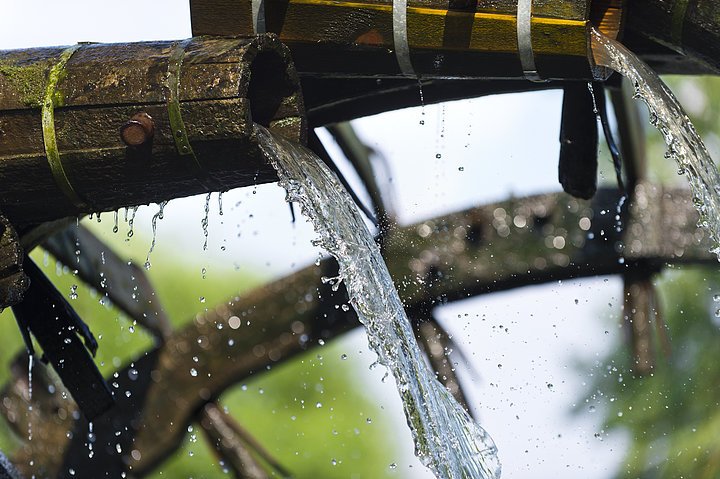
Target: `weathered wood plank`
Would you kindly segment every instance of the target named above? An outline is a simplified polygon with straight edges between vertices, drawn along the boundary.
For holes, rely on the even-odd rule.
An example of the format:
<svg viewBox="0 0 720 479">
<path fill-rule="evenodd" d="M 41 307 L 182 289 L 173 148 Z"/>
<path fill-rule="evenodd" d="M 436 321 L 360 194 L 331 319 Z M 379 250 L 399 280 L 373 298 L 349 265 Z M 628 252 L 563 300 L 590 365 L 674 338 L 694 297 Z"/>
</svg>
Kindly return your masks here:
<svg viewBox="0 0 720 479">
<path fill-rule="evenodd" d="M 253 123 L 259 123 L 296 141 L 304 141 L 305 119 L 299 84 L 287 50 L 272 35 L 250 39 L 191 39 L 184 43 L 184 56 L 179 70 L 179 109 L 184 129 L 181 136 L 171 124 L 169 73 L 182 46 L 177 42 L 156 42 L 110 45 L 81 45 L 68 59 L 63 71 L 58 74 L 53 100 L 54 121 L 51 125 L 64 175 L 85 205 L 66 197 L 46 157 L 47 132 L 43 128 L 41 105 L 46 102 L 49 69 L 58 63 L 63 47 L 0 52 L 0 181 L 3 185 L 0 204 L 12 223 L 22 226 L 95 211 L 104 211 L 209 191 L 223 190 L 277 179 L 274 172 L 265 160 L 254 138 Z M 120 138 L 120 128 L 142 111 L 154 122 L 153 138 L 141 147 L 127 147 Z M 176 141 L 179 136 L 187 138 L 197 161 Z"/>
<path fill-rule="evenodd" d="M 89 350 L 94 355 L 97 348 L 97 343 L 85 324 L 74 311 L 67 301 L 38 267 L 28 258 L 24 263 L 24 270 L 30 279 L 30 286 L 25 293 L 23 301 L 13 305 L 13 312 L 21 328 L 25 328 L 31 333 L 42 349 L 42 358 L 50 363 L 58 374 L 85 416 L 92 420 L 113 406 L 113 400 L 108 387 L 90 355 Z M 84 341 L 79 340 L 81 335 Z"/>
<path fill-rule="evenodd" d="M 0 308 L 4 308 L 16 303 L 21 300 L 23 294 L 27 289 L 29 285 L 29 281 L 22 269 L 22 265 L 24 258 L 24 253 L 19 240 L 18 234 L 13 226 L 0 211 Z"/>
<path fill-rule="evenodd" d="M 291 49 L 299 71 L 308 75 L 395 76 L 402 76 L 395 58 L 392 1 L 347 2 L 290 0 L 265 2 L 264 7 L 265 31 L 276 33 Z M 425 77 L 523 78 L 517 51 L 517 2 L 483 0 L 465 5 L 458 1 L 455 6 L 433 0 L 410 0 L 407 10 L 407 39 L 415 72 Z M 538 67 L 545 78 L 590 78 L 587 35 L 590 16 L 590 2 L 586 0 L 548 1 L 542 0 L 534 2 L 532 24 L 533 47 Z M 190 3 L 193 34 L 254 35 L 250 1 L 194 0 Z"/>
</svg>

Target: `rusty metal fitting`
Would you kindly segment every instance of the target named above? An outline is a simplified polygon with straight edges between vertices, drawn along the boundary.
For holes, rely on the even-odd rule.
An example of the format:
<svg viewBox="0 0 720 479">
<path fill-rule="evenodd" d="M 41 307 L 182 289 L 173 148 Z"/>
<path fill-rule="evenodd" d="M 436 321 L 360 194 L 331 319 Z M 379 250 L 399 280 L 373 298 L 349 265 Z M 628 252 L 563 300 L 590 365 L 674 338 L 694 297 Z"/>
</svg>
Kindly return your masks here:
<svg viewBox="0 0 720 479">
<path fill-rule="evenodd" d="M 151 141 L 154 135 L 155 125 L 153 118 L 145 112 L 139 112 L 134 115 L 124 124 L 120 128 L 120 137 L 124 144 L 130 147 L 137 147 L 146 144 Z"/>
</svg>

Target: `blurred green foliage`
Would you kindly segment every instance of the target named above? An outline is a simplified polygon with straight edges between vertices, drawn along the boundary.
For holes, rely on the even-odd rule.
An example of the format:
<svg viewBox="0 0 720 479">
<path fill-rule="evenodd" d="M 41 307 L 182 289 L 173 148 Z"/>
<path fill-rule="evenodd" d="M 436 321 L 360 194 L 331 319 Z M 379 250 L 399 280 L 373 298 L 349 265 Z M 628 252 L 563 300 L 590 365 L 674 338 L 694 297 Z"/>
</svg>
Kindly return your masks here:
<svg viewBox="0 0 720 479">
<path fill-rule="evenodd" d="M 637 377 L 632 373 L 629 348 L 624 343 L 607 358 L 599 363 L 591 400 L 604 402 L 607 428 L 629 431 L 630 442 L 619 476 L 625 478 L 677 478 L 712 479 L 720 476 L 720 366 L 717 353 L 720 342 L 720 324 L 714 313 L 720 306 L 712 297 L 720 292 L 720 273 L 703 268 L 684 269 L 664 272 L 657 284 L 662 300 L 662 308 L 672 346 L 672 356 L 665 357 L 659 347 L 659 338 L 655 335 L 657 365 L 651 376 Z"/>
<path fill-rule="evenodd" d="M 375 478 L 400 476 L 387 467 L 397 458 L 384 413 L 363 386 L 355 380 L 358 365 L 340 358 L 344 347 L 340 338 L 324 347 L 319 347 L 227 391 L 219 402 L 296 478 Z M 233 267 L 212 267 L 206 274 L 198 259 L 177 254 L 170 245 L 162 245 L 152 255 L 153 266 L 148 272 L 162 304 L 177 329 L 191 320 L 195 314 L 252 287 L 260 287 L 264 279 L 247 272 L 238 273 Z M 138 325 L 134 325 L 101 295 L 81 284 L 71 271 L 40 250 L 31 255 L 68 299 L 73 285 L 78 285 L 77 298 L 69 300 L 77 312 L 90 326 L 100 345 L 96 361 L 106 378 L 152 347 L 152 338 Z M 191 425 L 182 448 L 148 477 L 195 478 L 233 477 L 214 454 L 197 425 Z M 144 264 L 148 241 L 143 241 L 142 232 L 137 232 L 131 243 L 121 234 L 109 234 L 106 227 L 85 221 L 114 249 L 139 264 Z M 0 364 L 7 365 L 22 349 L 22 341 L 9 309 L 0 317 L 0 332 L 3 336 L 3 346 L 0 350 Z M 3 424 L 0 428 L 0 450 L 10 453 L 18 443 Z M 0 385 L 7 383 L 9 371 L 5 365 L 0 370 Z"/>
<path fill-rule="evenodd" d="M 661 308 L 671 342 L 672 352 L 668 358 L 663 355 L 657 330 L 654 339 L 657 364 L 653 373 L 646 377 L 636 377 L 631 370 L 629 345 L 623 344 L 598 363 L 589 401 L 604 404 L 606 430 L 621 430 L 629 433 L 630 444 L 617 477 L 631 479 L 670 478 L 717 479 L 720 475 L 720 362 L 717 355 L 720 350 L 720 276 L 716 268 L 668 268 L 658 277 L 656 283 L 661 299 Z M 720 79 L 707 77 L 693 78 L 673 78 L 667 79 L 716 160 L 720 157 Z M 665 145 L 659 134 L 652 128 L 648 135 L 648 152 L 649 170 L 656 181 L 683 185 L 684 179 L 675 174 L 675 165 L 664 157 Z"/>
</svg>

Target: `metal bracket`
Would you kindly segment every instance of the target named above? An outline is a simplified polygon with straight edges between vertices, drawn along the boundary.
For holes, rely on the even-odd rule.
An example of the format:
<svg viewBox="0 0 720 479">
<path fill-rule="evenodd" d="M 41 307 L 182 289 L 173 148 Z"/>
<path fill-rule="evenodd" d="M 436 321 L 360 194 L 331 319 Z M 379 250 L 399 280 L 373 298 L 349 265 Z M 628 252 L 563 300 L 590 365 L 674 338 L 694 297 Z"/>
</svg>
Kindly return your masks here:
<svg viewBox="0 0 720 479">
<path fill-rule="evenodd" d="M 72 203 L 76 207 L 83 210 L 87 210 L 88 206 L 72 185 L 63 166 L 57 144 L 54 116 L 54 109 L 56 105 L 57 85 L 63 74 L 67 63 L 72 56 L 82 45 L 77 43 L 62 52 L 58 61 L 49 71 L 44 100 L 42 106 L 42 127 L 44 146 L 47 160 L 56 183 L 59 188 Z"/>
</svg>

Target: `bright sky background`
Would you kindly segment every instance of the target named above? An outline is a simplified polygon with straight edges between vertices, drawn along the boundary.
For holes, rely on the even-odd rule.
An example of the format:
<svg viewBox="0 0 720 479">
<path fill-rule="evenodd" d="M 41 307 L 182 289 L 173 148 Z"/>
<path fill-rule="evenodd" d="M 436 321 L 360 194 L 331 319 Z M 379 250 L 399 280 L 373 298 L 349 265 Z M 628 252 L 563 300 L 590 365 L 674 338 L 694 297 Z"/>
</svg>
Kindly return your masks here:
<svg viewBox="0 0 720 479">
<path fill-rule="evenodd" d="M 589 413 L 589 405 L 580 405 L 585 414 L 572 415 L 572 410 L 586 393 L 587 377 L 577 370 L 578 362 L 592 362 L 620 340 L 617 320 L 621 282 L 600 278 L 530 288 L 468 300 L 442 309 L 441 318 L 471 359 L 473 374 L 462 374 L 481 422 L 497 442 L 507 479 L 546 477 L 604 479 L 619 468 L 626 442 L 622 437 L 603 435 L 599 412 L 605 403 L 596 404 L 596 413 Z M 360 135 L 390 160 L 401 221 L 407 222 L 507 197 L 557 190 L 556 171 L 561 95 L 551 91 L 542 93 L 499 96 L 388 113 L 354 122 Z M 224 194 L 224 216 L 217 215 L 217 197 L 213 195 L 208 252 L 202 252 L 203 197 L 172 201 L 158 230 L 158 245 L 173 243 L 192 252 L 208 265 L 236 262 L 244 268 L 264 268 L 265 274 L 282 274 L 310 263 L 319 253 L 308 244 L 313 232 L 304 221 L 291 226 L 283 192 L 273 184 Z M 127 0 L 123 2 L 81 1 L 0 0 L 0 49 L 69 44 L 79 41 L 111 42 L 185 38 L 191 35 L 188 0 Z M 406 477 L 418 478 L 419 463 L 411 458 L 412 445 L 392 383 L 381 383 L 382 371 L 367 371 L 372 354 L 350 354 L 386 409 L 396 412 L 398 437 L 406 446 L 407 458 L 399 458 L 396 473 L 407 471 Z M 345 339 L 349 353 L 367 348 L 363 335 L 356 331 Z M 147 231 L 157 206 L 142 207 L 135 223 Z"/>
</svg>

